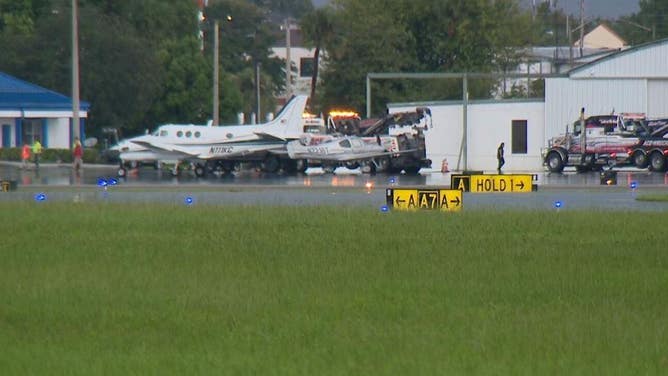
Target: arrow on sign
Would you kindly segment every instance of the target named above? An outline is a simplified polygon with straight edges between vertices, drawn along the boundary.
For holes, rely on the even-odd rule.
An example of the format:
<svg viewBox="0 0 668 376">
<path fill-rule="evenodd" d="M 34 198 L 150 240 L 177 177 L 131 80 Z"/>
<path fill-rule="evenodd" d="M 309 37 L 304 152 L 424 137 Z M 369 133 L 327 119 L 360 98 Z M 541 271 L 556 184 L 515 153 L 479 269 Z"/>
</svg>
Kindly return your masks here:
<svg viewBox="0 0 668 376">
<path fill-rule="evenodd" d="M 457 195 L 455 198 L 456 199 L 450 200 L 451 203 L 455 203 L 457 207 L 458 206 L 460 205 L 461 201 Z"/>
<path fill-rule="evenodd" d="M 407 201 L 400 198 L 402 197 L 397 197 L 395 202 L 397 206 L 401 206 L 399 205 L 406 202 Z"/>
<path fill-rule="evenodd" d="M 520 191 L 521 190 L 523 189 L 525 185 L 524 185 L 523 181 L 521 181 L 516 185 L 520 187 Z"/>
</svg>

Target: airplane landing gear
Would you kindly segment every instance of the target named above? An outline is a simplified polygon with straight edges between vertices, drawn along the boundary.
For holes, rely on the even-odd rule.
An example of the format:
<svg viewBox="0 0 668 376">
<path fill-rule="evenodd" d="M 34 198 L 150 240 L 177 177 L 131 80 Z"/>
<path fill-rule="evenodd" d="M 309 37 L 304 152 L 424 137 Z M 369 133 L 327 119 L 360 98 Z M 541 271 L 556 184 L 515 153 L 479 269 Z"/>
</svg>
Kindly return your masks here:
<svg viewBox="0 0 668 376">
<path fill-rule="evenodd" d="M 195 165 L 194 170 L 195 174 L 197 177 L 201 177 L 205 176 L 206 171 L 204 166 L 201 164 L 199 163 Z"/>
<path fill-rule="evenodd" d="M 123 161 L 121 161 L 119 167 L 117 171 L 117 175 L 120 177 L 126 177 L 127 175 L 127 171 L 124 165 Z"/>
</svg>

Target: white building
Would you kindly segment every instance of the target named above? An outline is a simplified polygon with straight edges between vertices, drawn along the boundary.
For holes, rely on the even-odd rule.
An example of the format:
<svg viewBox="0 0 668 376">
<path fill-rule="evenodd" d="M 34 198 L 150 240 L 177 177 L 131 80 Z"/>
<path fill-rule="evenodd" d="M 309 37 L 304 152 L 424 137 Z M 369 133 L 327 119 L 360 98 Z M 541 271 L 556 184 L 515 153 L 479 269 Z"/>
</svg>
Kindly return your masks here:
<svg viewBox="0 0 668 376">
<path fill-rule="evenodd" d="M 388 105 L 390 112 L 408 111 L 418 106 L 431 107 L 434 127 L 426 132 L 427 155 L 434 163 L 435 168 L 447 157 L 451 169 L 496 170 L 496 149 L 500 142 L 505 142 L 506 158 L 505 172 L 530 172 L 543 171 L 540 149 L 546 147 L 548 139 L 564 132 L 568 124 L 572 124 L 578 117 L 581 108 L 585 108 L 586 115 L 607 114 L 613 112 L 626 112 L 645 113 L 650 117 L 668 117 L 668 38 L 617 52 L 570 70 L 564 78 L 546 78 L 544 100 L 502 101 L 470 101 L 467 106 L 466 128 L 464 123 L 463 103 L 459 101 L 423 103 L 401 103 Z M 468 133 L 464 138 L 463 131 L 465 127 Z"/>
</svg>

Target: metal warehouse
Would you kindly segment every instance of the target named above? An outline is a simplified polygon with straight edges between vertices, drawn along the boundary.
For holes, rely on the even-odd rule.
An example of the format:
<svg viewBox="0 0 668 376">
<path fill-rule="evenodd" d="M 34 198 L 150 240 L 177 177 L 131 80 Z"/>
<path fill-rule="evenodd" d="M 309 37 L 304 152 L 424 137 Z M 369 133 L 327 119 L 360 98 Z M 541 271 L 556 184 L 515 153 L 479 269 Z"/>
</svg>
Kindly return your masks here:
<svg viewBox="0 0 668 376">
<path fill-rule="evenodd" d="M 578 119 L 582 107 L 587 115 L 594 115 L 625 112 L 644 113 L 649 117 L 668 117 L 668 38 L 617 52 L 570 70 L 565 77 L 549 77 L 545 79 L 545 100 L 458 101 L 409 103 L 397 103 L 388 105 L 390 112 L 406 111 L 417 106 L 431 107 L 434 127 L 426 132 L 427 157 L 433 160 L 435 169 L 446 158 L 451 168 L 475 170 L 494 170 L 496 166 L 496 148 L 501 141 L 506 143 L 506 171 L 543 171 L 540 151 L 550 138 L 565 132 L 566 126 Z"/>
</svg>

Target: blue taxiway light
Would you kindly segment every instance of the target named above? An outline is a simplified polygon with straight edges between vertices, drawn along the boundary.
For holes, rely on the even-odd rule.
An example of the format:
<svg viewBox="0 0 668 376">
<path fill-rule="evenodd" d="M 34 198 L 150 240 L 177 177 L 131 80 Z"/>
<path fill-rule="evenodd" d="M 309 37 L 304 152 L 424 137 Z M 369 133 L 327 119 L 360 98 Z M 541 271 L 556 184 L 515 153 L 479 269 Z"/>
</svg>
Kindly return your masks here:
<svg viewBox="0 0 668 376">
<path fill-rule="evenodd" d="M 97 179 L 97 185 L 101 187 L 106 187 L 108 184 L 107 180 L 104 178 L 101 177 Z"/>
<path fill-rule="evenodd" d="M 34 196 L 35 201 L 39 202 L 46 201 L 47 197 L 46 194 L 42 193 L 39 193 Z"/>
<path fill-rule="evenodd" d="M 563 205 L 561 201 L 555 201 L 554 203 L 554 207 L 558 209 L 562 207 Z"/>
<path fill-rule="evenodd" d="M 389 179 L 389 183 L 392 184 L 396 184 L 396 177 L 390 177 Z"/>
<path fill-rule="evenodd" d="M 117 179 L 113 178 L 109 178 L 108 183 L 107 181 L 108 185 L 109 185 L 113 186 L 118 184 L 118 183 Z"/>
<path fill-rule="evenodd" d="M 194 203 L 194 199 L 192 197 L 188 196 L 186 198 L 185 196 L 184 203 L 187 205 L 192 205 Z"/>
<path fill-rule="evenodd" d="M 382 207 L 381 205 L 380 211 L 384 213 L 389 211 L 389 207 L 387 205 L 383 205 Z"/>
<path fill-rule="evenodd" d="M 630 188 L 632 189 L 636 189 L 638 186 L 638 185 L 637 181 L 632 181 L 630 184 Z"/>
</svg>

